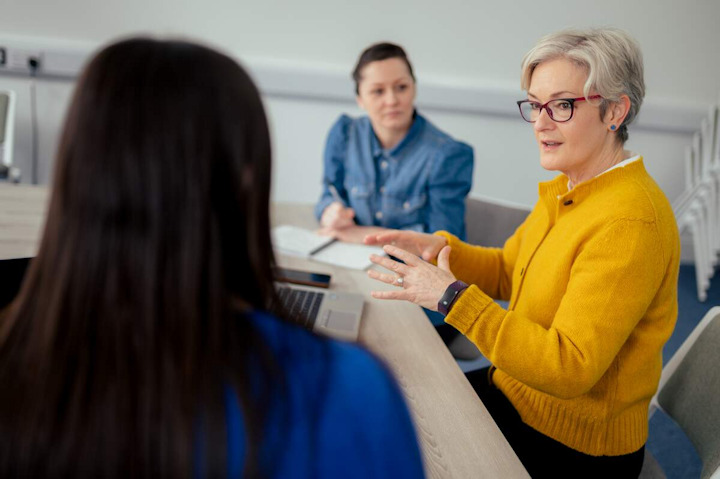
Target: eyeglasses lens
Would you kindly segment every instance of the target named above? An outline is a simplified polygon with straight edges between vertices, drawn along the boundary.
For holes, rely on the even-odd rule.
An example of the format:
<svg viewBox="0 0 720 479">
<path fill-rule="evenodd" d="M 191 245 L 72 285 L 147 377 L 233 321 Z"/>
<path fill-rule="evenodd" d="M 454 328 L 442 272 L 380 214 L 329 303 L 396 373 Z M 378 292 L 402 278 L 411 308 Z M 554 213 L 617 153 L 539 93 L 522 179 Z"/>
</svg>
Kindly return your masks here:
<svg viewBox="0 0 720 479">
<path fill-rule="evenodd" d="M 563 99 L 559 99 L 548 102 L 544 108 L 548 110 L 547 113 L 554 121 L 559 122 L 567 121 L 572 117 L 573 111 L 573 102 Z M 526 121 L 535 122 L 538 118 L 543 107 L 544 106 L 537 102 L 525 102 L 521 104 L 521 112 L 523 117 Z"/>
</svg>

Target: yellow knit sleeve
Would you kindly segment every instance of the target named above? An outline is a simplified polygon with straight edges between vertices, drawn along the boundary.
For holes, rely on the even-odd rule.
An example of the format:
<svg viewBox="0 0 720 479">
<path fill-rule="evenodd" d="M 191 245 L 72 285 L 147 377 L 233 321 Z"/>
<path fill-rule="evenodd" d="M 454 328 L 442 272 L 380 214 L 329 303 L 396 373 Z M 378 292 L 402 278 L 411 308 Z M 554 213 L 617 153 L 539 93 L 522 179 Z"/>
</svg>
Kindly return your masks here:
<svg viewBox="0 0 720 479">
<path fill-rule="evenodd" d="M 529 291 L 526 283 L 521 294 L 531 294 L 540 301 L 545 293 L 553 295 L 553 290 L 564 291 L 560 304 L 548 328 L 543 327 L 538 319 L 507 310 L 492 302 L 479 290 L 470 287 L 456 302 L 446 320 L 472 340 L 493 364 L 526 385 L 560 398 L 571 398 L 584 394 L 600 380 L 652 302 L 664 300 L 656 297 L 667 270 L 667 253 L 663 248 L 654 222 L 627 219 L 616 221 L 591 238 L 580 248 L 572 265 L 567 285 L 538 284 L 535 291 Z M 657 344 L 662 345 L 673 325 L 662 324 L 647 330 L 648 335 L 658 335 Z M 461 249 L 460 254 L 469 254 Z M 666 298 L 669 304 L 673 298 Z"/>
<path fill-rule="evenodd" d="M 506 242 L 503 248 L 495 248 L 471 245 L 460 240 L 455 236 L 445 231 L 440 231 L 435 234 L 445 237 L 451 249 L 450 262 L 450 269 L 456 277 L 466 283 L 475 285 L 486 294 L 495 299 L 509 300 L 512 288 L 512 274 L 517 256 L 524 226 L 524 222 Z"/>
</svg>

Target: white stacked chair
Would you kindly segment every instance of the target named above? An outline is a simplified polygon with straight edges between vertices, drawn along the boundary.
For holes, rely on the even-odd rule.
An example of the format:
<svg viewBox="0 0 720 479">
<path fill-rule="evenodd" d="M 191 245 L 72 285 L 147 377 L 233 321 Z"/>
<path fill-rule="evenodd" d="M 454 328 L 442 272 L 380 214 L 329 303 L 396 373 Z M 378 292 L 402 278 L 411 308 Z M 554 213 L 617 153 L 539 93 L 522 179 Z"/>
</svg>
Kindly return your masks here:
<svg viewBox="0 0 720 479">
<path fill-rule="evenodd" d="M 703 119 L 700 131 L 694 135 L 692 145 L 687 147 L 685 161 L 685 192 L 672 204 L 680 232 L 688 231 L 692 234 L 698 296 L 699 301 L 705 301 L 712 277 L 716 268 L 720 251 L 720 111 L 717 105 L 713 105 L 709 111 L 708 117 Z"/>
</svg>

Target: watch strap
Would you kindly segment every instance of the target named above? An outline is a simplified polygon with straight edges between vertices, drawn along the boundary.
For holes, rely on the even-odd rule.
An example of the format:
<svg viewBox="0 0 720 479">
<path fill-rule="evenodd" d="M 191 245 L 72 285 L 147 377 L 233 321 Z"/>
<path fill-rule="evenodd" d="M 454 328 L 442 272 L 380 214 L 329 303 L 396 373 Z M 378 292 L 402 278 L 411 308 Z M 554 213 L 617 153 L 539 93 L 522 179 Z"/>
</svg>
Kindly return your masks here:
<svg viewBox="0 0 720 479">
<path fill-rule="evenodd" d="M 449 285 L 442 296 L 438 302 L 438 311 L 442 314 L 446 316 L 449 312 L 453 304 L 457 298 L 463 291 L 469 287 L 467 284 L 462 281 L 458 280 Z"/>
</svg>

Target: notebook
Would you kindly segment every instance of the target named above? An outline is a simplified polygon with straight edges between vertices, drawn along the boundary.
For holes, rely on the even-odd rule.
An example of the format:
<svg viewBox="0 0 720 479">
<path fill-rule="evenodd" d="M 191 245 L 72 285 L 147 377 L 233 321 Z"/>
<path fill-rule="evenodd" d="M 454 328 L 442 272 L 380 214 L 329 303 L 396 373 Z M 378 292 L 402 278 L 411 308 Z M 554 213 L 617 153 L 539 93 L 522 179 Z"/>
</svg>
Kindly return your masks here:
<svg viewBox="0 0 720 479">
<path fill-rule="evenodd" d="M 317 261 L 351 269 L 364 270 L 373 265 L 369 259 L 370 254 L 385 255 L 382 247 L 342 242 L 329 237 L 319 235 L 312 231 L 303 228 L 287 225 L 281 225 L 272 229 L 272 240 L 276 252 L 289 255 L 302 257 Z"/>
</svg>

